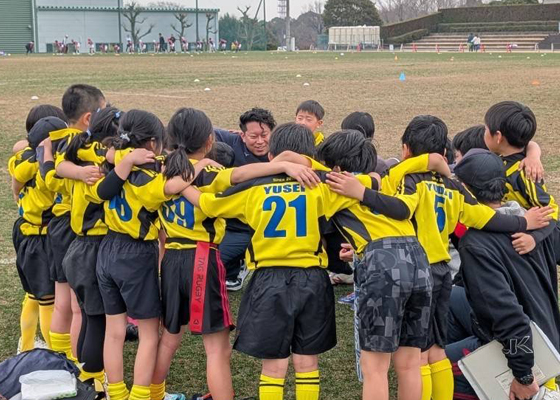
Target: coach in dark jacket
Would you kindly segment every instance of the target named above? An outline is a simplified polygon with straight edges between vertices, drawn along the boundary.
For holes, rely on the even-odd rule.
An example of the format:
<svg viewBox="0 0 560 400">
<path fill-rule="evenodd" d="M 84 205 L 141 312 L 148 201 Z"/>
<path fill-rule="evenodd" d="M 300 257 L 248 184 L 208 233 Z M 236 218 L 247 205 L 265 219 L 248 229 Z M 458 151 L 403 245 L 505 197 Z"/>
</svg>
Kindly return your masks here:
<svg viewBox="0 0 560 400">
<path fill-rule="evenodd" d="M 525 238 L 531 243 L 527 254 L 521 256 L 514 248 L 510 235 L 469 229 L 459 244 L 461 266 L 466 294 L 474 315 L 472 329 L 480 344 L 492 340 L 498 340 L 504 347 L 503 351 L 515 378 L 509 392 L 519 399 L 528 399 L 538 392 L 539 388 L 532 374 L 534 359 L 530 321 L 534 321 L 545 333 L 556 348 L 560 351 L 560 314 L 553 282 L 557 277 L 555 273 L 560 254 L 555 247 L 557 230 L 549 237 L 536 244 L 530 235 Z M 516 202 L 510 202 L 503 205 L 501 201 L 506 191 L 504 166 L 499 157 L 489 152 L 478 152 L 465 157 L 455 168 L 455 174 L 473 193 L 479 201 L 486 204 L 500 212 L 521 214 L 525 212 Z M 454 350 L 452 344 L 449 349 L 448 354 Z"/>
<path fill-rule="evenodd" d="M 235 155 L 233 166 L 238 166 L 269 161 L 268 157 L 270 136 L 276 125 L 273 115 L 269 110 L 254 108 L 241 115 L 239 125 L 242 133 L 238 134 L 215 128 L 216 140 L 227 144 L 232 147 Z M 236 291 L 241 289 L 243 285 L 243 277 L 239 276 L 241 262 L 244 258 L 245 252 L 251 240 L 251 232 L 249 227 L 237 220 L 228 220 L 225 235 L 219 247 L 223 264 L 225 265 L 227 273 L 226 278 L 226 285 L 229 291 Z"/>
</svg>

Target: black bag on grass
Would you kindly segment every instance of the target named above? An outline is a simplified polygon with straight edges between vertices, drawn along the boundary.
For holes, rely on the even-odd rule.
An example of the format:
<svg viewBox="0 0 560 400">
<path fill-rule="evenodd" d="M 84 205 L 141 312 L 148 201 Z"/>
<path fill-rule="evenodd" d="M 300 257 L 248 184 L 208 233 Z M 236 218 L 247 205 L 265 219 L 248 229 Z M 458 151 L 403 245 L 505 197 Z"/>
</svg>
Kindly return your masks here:
<svg viewBox="0 0 560 400">
<path fill-rule="evenodd" d="M 78 377 L 80 372 L 77 366 L 72 362 L 68 360 L 64 354 L 45 349 L 35 349 L 30 351 L 24 352 L 12 358 L 6 360 L 0 363 L 0 395 L 8 399 L 18 394 L 21 390 L 21 386 L 19 380 L 20 376 L 36 371 L 45 370 L 64 370 L 73 374 Z"/>
</svg>

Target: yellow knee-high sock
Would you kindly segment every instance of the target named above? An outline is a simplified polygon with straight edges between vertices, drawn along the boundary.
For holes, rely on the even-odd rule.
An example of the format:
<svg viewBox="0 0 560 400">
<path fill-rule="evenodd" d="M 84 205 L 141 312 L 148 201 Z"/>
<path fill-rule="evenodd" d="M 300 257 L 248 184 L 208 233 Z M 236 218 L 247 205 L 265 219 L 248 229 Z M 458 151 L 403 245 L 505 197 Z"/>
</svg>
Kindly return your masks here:
<svg viewBox="0 0 560 400">
<path fill-rule="evenodd" d="M 109 383 L 107 389 L 109 400 L 128 400 L 129 398 L 129 392 L 127 388 L 125 383 L 123 381 L 116 383 Z"/>
<path fill-rule="evenodd" d="M 79 379 L 83 382 L 84 382 L 90 379 L 93 379 L 97 381 L 103 385 L 105 382 L 105 374 L 103 370 L 98 372 L 87 372 L 80 368 L 80 374 Z"/>
<path fill-rule="evenodd" d="M 421 367 L 422 389 L 422 400 L 430 400 L 432 397 L 432 374 L 431 370 L 430 365 L 422 365 Z"/>
<path fill-rule="evenodd" d="M 26 294 L 23 301 L 20 320 L 21 336 L 22 340 L 21 347 L 21 352 L 31 350 L 34 348 L 35 338 L 39 316 L 39 303 L 32 295 Z"/>
<path fill-rule="evenodd" d="M 297 373 L 297 371 L 295 375 L 296 389 L 296 400 L 318 400 L 320 392 L 320 381 L 319 370 L 309 372 L 305 373 Z"/>
<path fill-rule="evenodd" d="M 259 400 L 283 400 L 283 396 L 285 379 L 275 378 L 269 377 L 261 374 L 260 378 L 259 389 Z"/>
<path fill-rule="evenodd" d="M 50 338 L 50 329 L 53 311 L 54 311 L 54 298 L 46 300 L 39 300 L 39 317 L 40 327 L 43 338 L 47 344 L 48 348 L 52 350 L 52 344 Z"/>
<path fill-rule="evenodd" d="M 452 365 L 449 359 L 445 359 L 437 362 L 430 365 L 432 376 L 432 400 L 452 400 L 454 392 L 454 378 L 452 369 Z"/>
<path fill-rule="evenodd" d="M 150 386 L 150 399 L 153 400 L 162 400 L 165 396 L 166 383 L 165 381 L 159 384 L 153 384 L 153 382 Z"/>
<path fill-rule="evenodd" d="M 555 391 L 557 388 L 556 382 L 555 378 L 553 378 L 545 383 L 544 386 L 548 389 L 552 391 Z"/>
<path fill-rule="evenodd" d="M 77 359 L 73 356 L 72 352 L 70 334 L 68 333 L 58 333 L 50 331 L 49 333 L 52 349 L 57 352 L 64 353 L 69 360 L 75 363 L 77 362 Z"/>
<path fill-rule="evenodd" d="M 150 387 L 146 386 L 134 385 L 133 386 L 130 393 L 129 400 L 150 400 Z"/>
</svg>

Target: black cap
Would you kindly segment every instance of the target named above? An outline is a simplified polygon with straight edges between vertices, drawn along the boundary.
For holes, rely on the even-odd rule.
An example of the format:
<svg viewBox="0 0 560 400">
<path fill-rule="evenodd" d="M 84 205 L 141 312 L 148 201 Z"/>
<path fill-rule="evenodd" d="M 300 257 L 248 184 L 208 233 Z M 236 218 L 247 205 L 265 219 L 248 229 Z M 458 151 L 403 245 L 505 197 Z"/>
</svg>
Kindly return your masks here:
<svg viewBox="0 0 560 400">
<path fill-rule="evenodd" d="M 470 149 L 455 167 L 454 172 L 457 177 L 464 183 L 471 187 L 481 190 L 485 189 L 490 183 L 499 180 L 506 181 L 506 173 L 503 161 L 500 157 L 485 149 Z"/>
<path fill-rule="evenodd" d="M 28 140 L 30 147 L 34 149 L 37 148 L 42 141 L 49 137 L 50 132 L 59 130 L 67 128 L 69 126 L 64 121 L 59 118 L 50 116 L 49 117 L 45 117 L 37 121 L 30 131 L 28 135 Z"/>
</svg>

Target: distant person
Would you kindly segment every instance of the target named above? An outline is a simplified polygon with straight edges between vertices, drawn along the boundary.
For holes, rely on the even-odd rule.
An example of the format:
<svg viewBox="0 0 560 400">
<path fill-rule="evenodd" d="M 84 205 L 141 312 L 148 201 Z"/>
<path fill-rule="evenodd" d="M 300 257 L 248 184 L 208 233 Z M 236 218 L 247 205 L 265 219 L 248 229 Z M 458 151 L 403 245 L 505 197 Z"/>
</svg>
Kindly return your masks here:
<svg viewBox="0 0 560 400">
<path fill-rule="evenodd" d="M 181 40 L 182 52 L 187 53 L 189 45 L 187 39 L 185 37 L 181 37 Z"/>
<path fill-rule="evenodd" d="M 471 52 L 473 51 L 473 44 L 474 34 L 472 33 L 470 33 L 467 39 L 467 41 L 468 51 Z"/>
<path fill-rule="evenodd" d="M 170 52 L 175 52 L 175 44 L 177 39 L 175 38 L 173 34 L 172 33 L 169 39 L 168 39 L 170 50 Z"/>
<path fill-rule="evenodd" d="M 476 34 L 473 39 L 473 41 L 474 51 L 477 52 L 480 50 L 481 42 L 481 40 L 478 34 Z"/>
<path fill-rule="evenodd" d="M 89 50 L 89 54 L 95 54 L 95 45 L 91 38 L 88 38 L 87 41 Z"/>
<path fill-rule="evenodd" d="M 32 40 L 25 45 L 26 51 L 26 55 L 32 53 L 33 53 L 34 49 L 34 43 Z"/>
<path fill-rule="evenodd" d="M 165 39 L 161 33 L 159 33 L 159 45 L 158 52 L 165 52 L 166 48 L 166 46 Z"/>
</svg>

